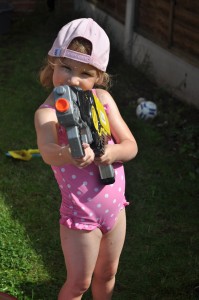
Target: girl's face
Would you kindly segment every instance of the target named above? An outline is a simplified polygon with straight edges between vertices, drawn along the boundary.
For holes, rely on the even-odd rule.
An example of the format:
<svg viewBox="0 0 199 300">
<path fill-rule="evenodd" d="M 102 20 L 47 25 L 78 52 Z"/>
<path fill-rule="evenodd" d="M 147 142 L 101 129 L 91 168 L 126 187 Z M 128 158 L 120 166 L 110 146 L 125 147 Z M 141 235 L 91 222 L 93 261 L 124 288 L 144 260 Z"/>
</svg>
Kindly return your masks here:
<svg viewBox="0 0 199 300">
<path fill-rule="evenodd" d="M 87 64 L 66 58 L 61 62 L 58 58 L 55 62 L 55 64 L 53 68 L 53 84 L 56 88 L 56 86 L 64 85 L 80 87 L 83 90 L 91 90 L 93 87 L 95 83 L 100 83 L 100 75 L 98 70 L 91 66 Z"/>
</svg>

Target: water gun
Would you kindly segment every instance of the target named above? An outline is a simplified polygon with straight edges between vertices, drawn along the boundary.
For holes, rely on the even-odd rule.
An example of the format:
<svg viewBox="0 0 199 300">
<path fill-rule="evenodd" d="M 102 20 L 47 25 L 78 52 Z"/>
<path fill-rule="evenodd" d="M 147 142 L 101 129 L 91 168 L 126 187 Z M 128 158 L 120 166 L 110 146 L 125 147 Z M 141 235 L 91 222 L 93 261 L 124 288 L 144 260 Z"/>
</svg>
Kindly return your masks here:
<svg viewBox="0 0 199 300">
<path fill-rule="evenodd" d="M 58 119 L 58 123 L 63 126 L 66 130 L 69 145 L 71 150 L 71 154 L 73 158 L 82 158 L 85 154 L 82 143 L 88 143 L 93 150 L 97 158 L 104 154 L 105 146 L 110 138 L 111 134 L 108 119 L 104 107 L 96 96 L 90 91 L 83 91 L 82 89 L 75 87 L 70 87 L 65 85 L 63 86 L 55 87 L 53 91 L 55 103 L 56 114 Z M 115 173 L 112 165 L 100 165 L 99 168 L 100 179 L 104 185 L 115 183 Z"/>
</svg>

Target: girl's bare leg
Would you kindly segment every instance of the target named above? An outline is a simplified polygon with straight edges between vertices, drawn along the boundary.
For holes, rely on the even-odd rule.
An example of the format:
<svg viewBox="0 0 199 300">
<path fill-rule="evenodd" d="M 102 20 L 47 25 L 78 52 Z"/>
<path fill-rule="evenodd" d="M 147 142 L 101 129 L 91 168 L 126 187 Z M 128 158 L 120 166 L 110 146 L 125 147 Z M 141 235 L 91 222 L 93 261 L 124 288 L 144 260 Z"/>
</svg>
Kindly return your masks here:
<svg viewBox="0 0 199 300">
<path fill-rule="evenodd" d="M 90 285 L 91 280 L 92 276 L 96 263 L 99 252 L 100 242 L 101 242 L 102 234 L 100 230 L 98 229 L 90 232 L 86 231 L 74 230 L 69 229 L 62 225 L 61 224 L 60 229 L 61 243 L 66 265 L 67 273 L 67 279 L 60 291 L 59 295 L 58 300 L 80 300 L 85 291 L 87 290 Z M 103 298 L 99 299 L 102 300 Z"/>
<path fill-rule="evenodd" d="M 92 282 L 92 286 L 93 300 L 111 300 L 115 282 L 115 277 L 117 270 L 120 256 L 124 243 L 126 231 L 126 221 L 125 208 L 120 213 L 118 220 L 114 228 L 110 232 L 106 234 L 102 237 L 100 247 L 99 254 L 94 272 L 93 280 Z"/>
</svg>

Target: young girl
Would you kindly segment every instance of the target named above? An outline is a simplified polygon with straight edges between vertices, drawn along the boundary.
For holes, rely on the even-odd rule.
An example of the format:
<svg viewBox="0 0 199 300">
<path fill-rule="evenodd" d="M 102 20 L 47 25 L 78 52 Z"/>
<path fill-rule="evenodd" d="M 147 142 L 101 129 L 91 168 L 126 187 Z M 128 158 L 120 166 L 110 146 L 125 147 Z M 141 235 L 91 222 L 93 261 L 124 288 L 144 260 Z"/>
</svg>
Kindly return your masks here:
<svg viewBox="0 0 199 300">
<path fill-rule="evenodd" d="M 73 21 L 62 27 L 48 54 L 48 63 L 42 70 L 40 76 L 42 85 L 46 87 L 56 87 L 62 85 L 79 87 L 83 90 L 92 90 L 104 105 L 110 124 L 112 139 L 105 147 L 105 153 L 100 157 L 95 157 L 94 153 L 88 144 L 84 143 L 85 157 L 74 159 L 71 155 L 70 147 L 68 145 L 65 129 L 58 124 L 54 103 L 53 94 L 51 94 L 35 113 L 35 125 L 39 150 L 45 163 L 51 165 L 62 195 L 62 201 L 60 209 L 60 231 L 61 243 L 67 271 L 67 278 L 58 296 L 58 300 L 79 300 L 91 284 L 93 300 L 109 300 L 112 296 L 120 256 L 124 243 L 126 227 L 125 207 L 128 203 L 125 198 L 125 177 L 122 163 L 130 160 L 137 155 L 137 144 L 131 132 L 122 117 L 115 102 L 111 96 L 105 89 L 95 88 L 101 86 L 108 86 L 109 76 L 105 71 L 108 63 L 110 46 L 108 37 L 103 29 L 92 19 L 82 18 Z M 98 165 L 107 165 L 112 164 L 115 171 L 115 183 L 110 185 L 103 185 L 99 179 L 99 172 Z"/>
</svg>

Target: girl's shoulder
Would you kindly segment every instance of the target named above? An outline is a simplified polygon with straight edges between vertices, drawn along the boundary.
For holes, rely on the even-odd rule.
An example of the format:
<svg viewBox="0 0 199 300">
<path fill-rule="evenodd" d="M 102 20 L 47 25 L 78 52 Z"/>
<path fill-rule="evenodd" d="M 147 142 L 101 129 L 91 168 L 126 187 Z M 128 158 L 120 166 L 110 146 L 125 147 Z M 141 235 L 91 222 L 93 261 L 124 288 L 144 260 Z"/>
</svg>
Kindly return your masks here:
<svg viewBox="0 0 199 300">
<path fill-rule="evenodd" d="M 96 89 L 94 90 L 96 95 L 100 101 L 103 105 L 109 104 L 113 99 L 109 92 L 103 89 Z"/>
<path fill-rule="evenodd" d="M 100 88 L 96 88 L 91 91 L 95 91 L 94 92 L 98 97 L 103 96 L 107 96 L 107 97 L 111 96 L 109 92 L 107 90 Z"/>
<path fill-rule="evenodd" d="M 50 108 L 55 109 L 54 104 L 54 100 L 52 92 L 47 98 L 39 107 L 40 108 Z"/>
<path fill-rule="evenodd" d="M 106 111 L 109 115 L 112 112 L 116 111 L 118 109 L 117 106 L 117 105 L 110 93 L 106 90 L 100 89 L 96 89 L 96 95 L 105 108 Z"/>
<path fill-rule="evenodd" d="M 91 91 L 93 92 L 93 94 L 97 97 L 104 107 L 105 110 L 108 116 L 109 112 L 110 114 L 110 109 L 111 103 L 110 105 L 110 100 L 109 100 L 111 96 L 106 90 L 100 89 L 95 89 Z"/>
</svg>

